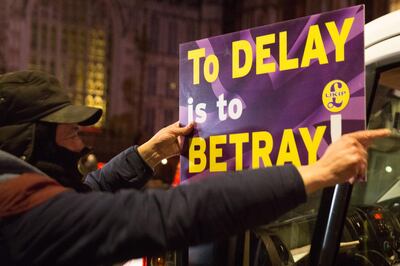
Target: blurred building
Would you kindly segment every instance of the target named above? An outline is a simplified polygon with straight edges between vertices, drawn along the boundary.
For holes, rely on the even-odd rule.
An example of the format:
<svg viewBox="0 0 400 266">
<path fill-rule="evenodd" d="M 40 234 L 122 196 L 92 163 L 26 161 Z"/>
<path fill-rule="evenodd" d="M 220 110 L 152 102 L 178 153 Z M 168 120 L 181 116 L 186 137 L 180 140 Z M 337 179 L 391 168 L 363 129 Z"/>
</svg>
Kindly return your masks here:
<svg viewBox="0 0 400 266">
<path fill-rule="evenodd" d="M 360 0 L 253 0 L 251 1 L 240 1 L 240 7 L 236 10 L 241 10 L 241 20 L 236 22 L 235 27 L 246 28 L 269 24 L 277 21 L 281 21 L 310 15 L 317 13 L 333 10 L 355 5 L 364 4 L 366 5 L 366 22 L 388 13 L 391 4 L 394 5 L 400 1 L 380 0 L 368 0 L 364 1 Z"/>
<path fill-rule="evenodd" d="M 144 1 L 126 0 L 0 0 L 1 5 L 0 14 L 0 73 L 23 69 L 34 69 L 46 71 L 54 74 L 59 78 L 75 103 L 99 107 L 103 109 L 105 114 L 102 120 L 95 126 L 86 130 L 85 137 L 95 149 L 101 160 L 107 160 L 112 155 L 132 144 L 142 142 L 162 127 L 178 120 L 178 82 L 179 62 L 178 51 L 180 43 L 229 32 L 358 4 L 365 3 L 367 21 L 393 10 L 400 8 L 400 0 L 369 0 L 365 1 L 351 0 L 184 0 L 148 0 Z"/>
</svg>

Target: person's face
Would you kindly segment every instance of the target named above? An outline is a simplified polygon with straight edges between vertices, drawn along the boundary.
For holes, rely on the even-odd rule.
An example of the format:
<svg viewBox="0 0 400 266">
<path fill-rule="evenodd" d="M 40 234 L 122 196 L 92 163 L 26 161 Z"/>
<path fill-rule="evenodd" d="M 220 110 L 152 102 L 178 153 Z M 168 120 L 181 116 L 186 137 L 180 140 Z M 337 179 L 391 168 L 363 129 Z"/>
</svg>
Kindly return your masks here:
<svg viewBox="0 0 400 266">
<path fill-rule="evenodd" d="M 75 124 L 58 124 L 56 130 L 56 144 L 69 150 L 75 152 L 80 152 L 85 146 L 82 140 L 78 134 L 80 129 L 79 125 Z"/>
</svg>

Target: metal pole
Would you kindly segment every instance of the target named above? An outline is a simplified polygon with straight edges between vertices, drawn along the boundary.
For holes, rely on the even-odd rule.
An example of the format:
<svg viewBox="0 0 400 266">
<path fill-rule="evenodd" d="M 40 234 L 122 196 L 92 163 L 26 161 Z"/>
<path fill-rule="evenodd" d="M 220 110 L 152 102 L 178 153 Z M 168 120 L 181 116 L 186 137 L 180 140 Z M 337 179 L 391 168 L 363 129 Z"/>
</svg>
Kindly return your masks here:
<svg viewBox="0 0 400 266">
<path fill-rule="evenodd" d="M 330 266 L 334 265 L 336 257 L 337 256 L 340 244 L 340 240 L 342 233 L 352 190 L 352 185 L 348 183 L 342 184 L 330 188 L 324 189 L 319 210 L 319 214 L 316 222 L 310 253 L 310 266 Z"/>
</svg>

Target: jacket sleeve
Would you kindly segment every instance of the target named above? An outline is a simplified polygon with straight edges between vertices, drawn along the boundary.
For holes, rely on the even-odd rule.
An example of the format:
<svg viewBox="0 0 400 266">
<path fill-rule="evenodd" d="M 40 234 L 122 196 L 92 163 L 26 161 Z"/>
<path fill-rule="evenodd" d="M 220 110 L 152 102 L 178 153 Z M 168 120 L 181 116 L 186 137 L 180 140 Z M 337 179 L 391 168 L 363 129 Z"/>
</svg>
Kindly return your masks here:
<svg viewBox="0 0 400 266">
<path fill-rule="evenodd" d="M 90 173 L 86 177 L 84 183 L 88 185 L 92 190 L 99 191 L 105 191 L 114 192 L 120 189 L 129 188 L 133 188 L 138 189 L 142 188 L 153 174 L 152 170 L 139 155 L 136 147 L 130 147 L 113 158 L 108 163 L 103 166 L 103 168 Z"/>
<path fill-rule="evenodd" d="M 179 248 L 189 245 L 201 243 L 236 233 L 255 226 L 267 223 L 306 200 L 304 185 L 298 171 L 293 166 L 285 166 L 216 175 L 211 178 L 185 185 L 166 191 L 148 191 L 126 190 L 115 193 L 94 192 L 85 194 L 79 194 L 75 192 L 65 192 L 17 217 L 4 219 L 0 225 L 1 231 L 0 239 L 5 240 L 9 253 L 14 255 L 13 259 L 18 260 L 20 265 L 93 265 L 118 262 L 132 258 L 153 255 L 166 250 Z"/>
</svg>

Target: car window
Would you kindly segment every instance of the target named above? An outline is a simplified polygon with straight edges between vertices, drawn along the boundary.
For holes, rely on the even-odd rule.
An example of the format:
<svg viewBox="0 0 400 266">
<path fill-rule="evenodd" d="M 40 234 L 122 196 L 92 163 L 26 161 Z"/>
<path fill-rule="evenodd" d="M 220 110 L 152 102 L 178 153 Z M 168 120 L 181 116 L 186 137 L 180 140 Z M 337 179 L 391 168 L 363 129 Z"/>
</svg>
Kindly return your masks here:
<svg viewBox="0 0 400 266">
<path fill-rule="evenodd" d="M 336 265 L 399 265 L 400 259 L 400 155 L 400 66 L 378 72 L 370 101 L 371 109 L 367 128 L 388 128 L 392 130 L 392 136 L 380 140 L 373 143 L 369 151 L 369 164 L 367 178 L 367 182 L 358 183 L 354 185 L 351 200 L 344 227 L 338 256 L 336 260 Z M 310 198 L 307 203 L 284 216 L 277 222 L 258 229 L 254 231 L 253 265 L 273 265 L 279 256 L 284 265 L 308 265 L 309 252 L 319 206 L 321 193 L 316 193 Z M 268 238 L 275 239 L 279 239 L 279 244 L 272 245 Z"/>
<path fill-rule="evenodd" d="M 400 196 L 399 184 L 400 172 L 399 166 L 400 160 L 400 99 L 400 67 L 395 67 L 388 70 L 382 71 L 379 76 L 375 92 L 375 96 L 372 100 L 372 107 L 368 127 L 372 129 L 379 128 L 390 128 L 394 134 L 390 137 L 375 141 L 369 151 L 369 165 L 367 177 L 368 181 L 365 183 L 359 183 L 354 186 L 351 204 L 372 204 Z"/>
</svg>

